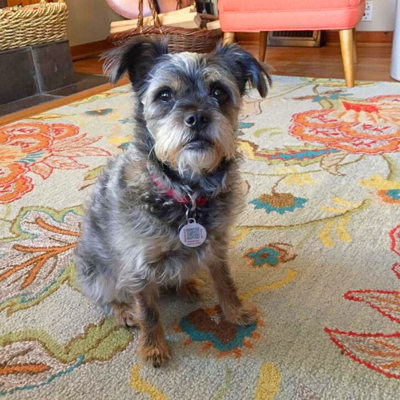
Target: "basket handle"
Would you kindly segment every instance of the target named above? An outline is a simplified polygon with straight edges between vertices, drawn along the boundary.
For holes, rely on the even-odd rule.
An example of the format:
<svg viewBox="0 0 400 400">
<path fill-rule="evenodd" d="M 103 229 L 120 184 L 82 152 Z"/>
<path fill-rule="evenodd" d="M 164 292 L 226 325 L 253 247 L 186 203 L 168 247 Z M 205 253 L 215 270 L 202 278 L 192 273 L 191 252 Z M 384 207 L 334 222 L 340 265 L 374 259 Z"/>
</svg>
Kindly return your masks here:
<svg viewBox="0 0 400 400">
<path fill-rule="evenodd" d="M 161 23 L 158 16 L 157 12 L 155 8 L 153 0 L 148 0 L 149 7 L 152 13 L 152 17 L 154 22 L 154 27 L 159 28 L 162 33 L 161 27 Z M 139 9 L 138 20 L 138 29 L 139 27 L 141 33 L 143 26 L 143 0 L 139 0 L 138 5 Z"/>
</svg>

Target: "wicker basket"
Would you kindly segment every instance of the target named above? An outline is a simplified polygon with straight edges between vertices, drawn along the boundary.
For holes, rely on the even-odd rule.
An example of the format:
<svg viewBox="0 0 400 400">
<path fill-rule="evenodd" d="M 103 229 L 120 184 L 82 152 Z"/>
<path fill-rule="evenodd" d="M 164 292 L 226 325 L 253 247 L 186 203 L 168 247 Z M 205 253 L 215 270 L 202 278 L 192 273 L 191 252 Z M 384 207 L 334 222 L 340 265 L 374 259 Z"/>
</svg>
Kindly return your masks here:
<svg viewBox="0 0 400 400">
<path fill-rule="evenodd" d="M 43 43 L 52 42 L 58 40 L 66 39 L 66 24 L 68 16 L 68 9 L 65 0 L 60 0 L 56 3 L 48 3 L 44 0 L 39 3 L 27 6 L 13 11 L 7 8 L 0 10 L 0 50 L 5 50 Z"/>
<path fill-rule="evenodd" d="M 117 47 L 122 44 L 129 38 L 139 35 L 145 35 L 156 38 L 164 36 L 168 36 L 169 41 L 168 48 L 171 53 L 186 52 L 206 53 L 214 50 L 218 41 L 222 40 L 223 32 L 219 29 L 210 30 L 204 29 L 192 29 L 168 26 L 162 26 L 154 6 L 153 0 L 149 0 L 149 6 L 152 12 L 154 25 L 150 26 L 143 26 L 143 0 L 139 0 L 139 7 L 138 24 L 137 28 L 132 29 L 125 32 L 116 33 L 109 36 L 108 41 Z M 203 20 L 212 19 L 216 18 L 213 16 L 201 16 Z"/>
</svg>

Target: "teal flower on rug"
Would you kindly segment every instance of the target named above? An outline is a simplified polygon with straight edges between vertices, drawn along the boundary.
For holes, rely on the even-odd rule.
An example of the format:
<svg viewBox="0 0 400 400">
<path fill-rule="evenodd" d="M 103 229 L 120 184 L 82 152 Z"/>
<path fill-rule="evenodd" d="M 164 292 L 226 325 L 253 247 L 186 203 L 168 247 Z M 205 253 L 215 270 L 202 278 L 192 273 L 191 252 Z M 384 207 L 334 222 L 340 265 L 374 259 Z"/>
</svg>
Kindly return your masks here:
<svg viewBox="0 0 400 400">
<path fill-rule="evenodd" d="M 264 247 L 257 251 L 251 251 L 246 254 L 246 257 L 252 259 L 253 266 L 259 267 L 265 265 L 272 266 L 270 267 L 275 267 L 279 264 L 279 260 L 280 252 L 275 249 L 271 247 Z"/>
<path fill-rule="evenodd" d="M 400 200 L 400 189 L 391 189 L 393 190 L 388 190 L 387 193 L 388 196 L 391 197 L 392 200 Z"/>
<path fill-rule="evenodd" d="M 274 212 L 276 212 L 282 215 L 288 212 L 292 212 L 299 208 L 303 208 L 308 199 L 296 197 L 289 193 L 274 193 L 271 195 L 263 194 L 258 198 L 249 202 L 254 205 L 256 209 L 264 209 L 267 214 Z"/>
<path fill-rule="evenodd" d="M 106 109 L 102 109 L 87 111 L 85 113 L 86 115 L 95 116 L 103 116 L 111 113 L 114 110 L 111 108 L 104 108 Z"/>
<path fill-rule="evenodd" d="M 121 124 L 134 123 L 135 121 L 135 119 L 133 118 L 123 118 L 125 119 L 120 119 L 117 121 L 123 123 Z"/>
<path fill-rule="evenodd" d="M 42 151 L 31 152 L 33 153 L 28 154 L 24 157 L 19 160 L 20 163 L 25 163 L 23 164 L 29 165 L 36 162 L 41 159 L 46 155 L 45 151 L 41 150 Z"/>
<path fill-rule="evenodd" d="M 180 327 L 189 337 L 185 344 L 190 344 L 193 342 L 205 342 L 205 349 L 212 347 L 223 353 L 232 352 L 237 356 L 240 356 L 240 348 L 244 346 L 251 347 L 250 340 L 260 336 L 256 331 L 259 324 L 258 322 L 245 326 L 240 326 L 232 324 L 224 319 L 221 313 L 221 309 L 218 307 L 207 309 L 200 308 L 192 312 L 182 319 L 180 323 Z"/>
<path fill-rule="evenodd" d="M 388 203 L 392 203 L 396 204 L 400 203 L 400 189 L 391 189 L 389 190 L 382 190 L 378 192 L 384 202 Z"/>
<path fill-rule="evenodd" d="M 253 125 L 254 127 L 254 123 L 242 122 L 239 123 L 239 128 L 236 133 L 237 135 L 238 136 L 242 136 L 246 134 L 240 129 L 247 129 L 252 127 Z"/>
<path fill-rule="evenodd" d="M 283 243 L 272 243 L 262 247 L 258 249 L 250 249 L 245 253 L 244 258 L 248 258 L 250 260 L 253 267 L 270 267 L 277 268 L 282 264 L 289 261 L 293 260 L 297 255 L 292 245 Z"/>
<path fill-rule="evenodd" d="M 323 156 L 338 152 L 338 150 L 332 149 L 320 149 L 310 150 L 306 149 L 295 152 L 297 151 L 290 149 L 286 151 L 278 151 L 274 153 L 276 154 L 271 154 L 269 158 L 271 160 L 280 160 L 285 162 L 290 161 L 296 161 L 311 160 L 319 158 Z"/>
<path fill-rule="evenodd" d="M 122 143 L 120 146 L 117 147 L 123 150 L 126 150 L 132 142 L 130 141 Z"/>
<path fill-rule="evenodd" d="M 338 100 L 340 96 L 341 97 L 351 96 L 353 94 L 349 93 L 340 93 L 340 92 L 329 94 L 329 92 L 328 92 L 321 94 L 314 97 L 312 101 L 315 102 L 319 102 L 323 100 Z"/>
</svg>

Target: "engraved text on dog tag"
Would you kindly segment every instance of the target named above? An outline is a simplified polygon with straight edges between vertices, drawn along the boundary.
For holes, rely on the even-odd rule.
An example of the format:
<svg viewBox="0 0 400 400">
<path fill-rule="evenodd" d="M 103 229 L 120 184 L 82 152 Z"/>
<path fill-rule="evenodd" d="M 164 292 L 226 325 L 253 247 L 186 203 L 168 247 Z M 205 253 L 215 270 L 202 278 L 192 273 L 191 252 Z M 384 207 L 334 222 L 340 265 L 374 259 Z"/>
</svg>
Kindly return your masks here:
<svg viewBox="0 0 400 400">
<path fill-rule="evenodd" d="M 202 225 L 198 224 L 194 218 L 190 218 L 187 223 L 187 224 L 182 227 L 179 234 L 180 240 L 185 246 L 190 247 L 197 247 L 204 243 L 207 237 L 207 233 L 205 229 Z"/>
</svg>

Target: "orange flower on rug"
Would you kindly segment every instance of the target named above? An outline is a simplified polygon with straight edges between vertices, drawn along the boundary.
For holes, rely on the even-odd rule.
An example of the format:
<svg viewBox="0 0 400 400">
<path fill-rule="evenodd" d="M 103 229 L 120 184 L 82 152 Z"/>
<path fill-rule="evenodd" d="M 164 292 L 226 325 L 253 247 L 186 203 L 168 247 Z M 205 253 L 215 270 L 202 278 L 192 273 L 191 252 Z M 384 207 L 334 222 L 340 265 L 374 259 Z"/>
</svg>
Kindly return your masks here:
<svg viewBox="0 0 400 400">
<path fill-rule="evenodd" d="M 346 97 L 339 97 L 332 102 L 333 108 L 318 110 L 312 110 L 293 115 L 291 128 L 289 133 L 302 140 L 321 143 L 330 148 L 343 150 L 349 153 L 376 154 L 400 151 L 400 129 L 398 125 L 400 120 L 400 95 L 395 95 L 373 97 L 360 101 Z"/>
<path fill-rule="evenodd" d="M 43 179 L 47 179 L 52 173 L 54 169 L 86 169 L 88 165 L 79 163 L 75 158 L 89 156 L 110 156 L 109 151 L 89 146 L 99 140 L 101 136 L 94 138 L 87 138 L 85 134 L 80 134 L 78 127 L 71 124 L 60 123 L 56 124 L 49 124 L 37 122 L 27 122 L 7 126 L 0 128 L 0 204 L 10 203 L 22 197 L 33 189 L 34 185 L 30 173 L 38 175 Z"/>
<path fill-rule="evenodd" d="M 355 361 L 366 366 L 371 369 L 381 373 L 390 378 L 400 379 L 400 332 L 396 332 L 392 334 L 378 333 L 357 333 L 352 331 L 347 332 L 336 329 L 325 328 L 331 339 L 345 354 Z M 368 290 L 356 290 L 348 291 L 344 296 L 345 299 L 365 303 L 393 322 L 400 323 L 400 291 L 378 290 Z M 400 224 L 390 232 L 390 236 L 392 243 L 391 250 L 400 256 Z M 393 265 L 392 270 L 398 279 L 400 279 L 400 263 L 397 262 Z"/>
<path fill-rule="evenodd" d="M 19 308 L 26 308 L 45 297 L 57 288 L 61 284 L 56 280 L 67 280 L 59 278 L 68 273 L 67 268 L 71 262 L 73 250 L 76 246 L 80 233 L 80 224 L 83 212 L 81 207 L 69 208 L 59 211 L 48 208 L 22 208 L 20 213 L 13 223 L 11 230 L 16 236 L 12 238 L 5 238 L 0 240 L 0 254 L 9 254 L 8 258 L 4 260 L 0 272 L 0 291 L 2 295 L 0 302 L 0 311 L 7 309 L 9 314 Z"/>
</svg>

